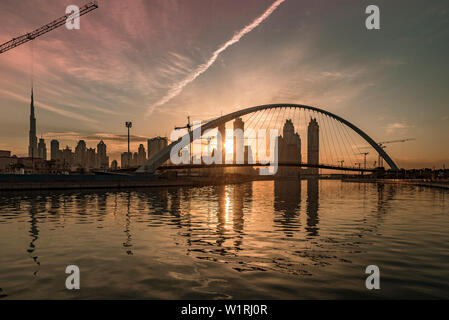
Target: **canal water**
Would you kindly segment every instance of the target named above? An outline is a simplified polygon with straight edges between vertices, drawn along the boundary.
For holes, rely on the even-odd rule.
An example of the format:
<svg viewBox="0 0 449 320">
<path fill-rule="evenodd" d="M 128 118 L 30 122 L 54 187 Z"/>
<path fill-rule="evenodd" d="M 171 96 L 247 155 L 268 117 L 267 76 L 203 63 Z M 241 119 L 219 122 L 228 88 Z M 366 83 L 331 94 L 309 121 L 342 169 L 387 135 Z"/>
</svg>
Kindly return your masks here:
<svg viewBox="0 0 449 320">
<path fill-rule="evenodd" d="M 304 181 L 260 181 L 229 185 L 181 188 L 44 192 L 0 192 L 0 296 L 4 299 L 228 299 L 294 299 L 449 298 L 449 193 L 444 190 L 395 185 L 308 180 Z M 65 288 L 67 265 L 77 265 L 80 270 L 80 290 L 70 291 Z M 367 290 L 365 269 L 368 265 L 377 265 L 380 271 L 380 290 Z"/>
</svg>

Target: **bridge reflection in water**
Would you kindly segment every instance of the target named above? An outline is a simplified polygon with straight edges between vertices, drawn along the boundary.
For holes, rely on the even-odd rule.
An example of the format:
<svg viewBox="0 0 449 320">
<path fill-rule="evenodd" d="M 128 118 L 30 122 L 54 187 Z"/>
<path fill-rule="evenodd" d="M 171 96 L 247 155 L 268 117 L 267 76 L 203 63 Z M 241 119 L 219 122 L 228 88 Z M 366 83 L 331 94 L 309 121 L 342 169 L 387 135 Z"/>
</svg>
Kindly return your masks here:
<svg viewBox="0 0 449 320">
<path fill-rule="evenodd" d="M 0 259 L 0 284 L 9 297 L 66 297 L 56 289 L 64 280 L 64 274 L 60 272 L 70 263 L 79 264 L 84 276 L 85 289 L 81 297 L 119 297 L 126 291 L 132 297 L 203 297 L 249 297 L 244 289 L 238 286 L 241 281 L 252 288 L 253 297 L 272 297 L 265 286 L 273 279 L 279 286 L 273 293 L 281 297 L 292 297 L 289 292 L 300 288 L 314 291 L 314 281 L 336 281 L 335 272 L 344 272 L 349 277 L 364 264 L 367 257 L 385 254 L 371 249 L 373 243 L 380 241 L 374 248 L 382 248 L 382 234 L 405 219 L 398 215 L 397 201 L 405 197 L 409 206 L 420 192 L 420 206 L 426 201 L 435 213 L 435 202 L 444 210 L 447 200 L 442 193 L 432 190 L 424 190 L 386 185 L 364 184 L 310 179 L 306 181 L 260 181 L 238 184 L 185 188 L 147 189 L 112 191 L 76 191 L 58 192 L 0 193 L 0 239 L 5 240 Z M 404 247 L 404 242 L 427 241 L 417 236 L 401 240 L 400 245 Z M 446 225 L 442 215 L 432 217 L 441 227 Z M 406 228 L 410 234 L 417 227 L 415 223 Z M 101 284 L 104 278 L 116 279 L 109 284 Z M 384 246 L 395 245 L 386 237 Z M 395 259 L 394 256 L 381 256 L 383 260 Z M 19 279 L 29 279 L 30 275 L 34 279 L 32 283 Z M 431 224 L 427 223 L 418 225 L 423 228 Z M 147 291 L 155 286 L 159 288 L 155 291 Z M 141 288 L 135 292 L 128 288 Z"/>
<path fill-rule="evenodd" d="M 300 213 L 301 213 L 302 186 L 306 186 L 306 217 L 305 230 L 308 237 L 319 237 L 319 179 L 311 178 L 302 183 L 296 180 L 274 180 L 265 184 L 273 184 L 272 195 L 273 199 L 254 193 L 253 183 L 247 183 L 196 188 L 169 188 L 161 190 L 133 190 L 113 192 L 105 191 L 69 191 L 62 193 L 44 193 L 30 192 L 30 196 L 25 200 L 18 194 L 10 199 L 17 208 L 28 207 L 30 242 L 27 251 L 37 267 L 33 274 L 36 275 L 40 265 L 39 259 L 35 252 L 39 236 L 39 223 L 55 222 L 63 229 L 66 216 L 70 215 L 71 223 L 84 224 L 101 224 L 111 215 L 122 221 L 124 237 L 123 244 L 126 254 L 132 255 L 132 224 L 138 224 L 146 220 L 142 215 L 163 216 L 170 214 L 169 223 L 178 227 L 180 235 L 186 239 L 186 252 L 206 252 L 223 256 L 231 254 L 236 255 L 241 251 L 246 232 L 245 227 L 245 220 L 251 220 L 252 216 L 258 214 L 259 200 L 265 205 L 269 203 L 273 206 L 272 223 L 266 220 L 267 217 L 255 217 L 257 221 L 272 225 L 289 237 L 296 237 L 301 227 Z M 203 207 L 203 203 L 198 203 L 197 195 L 205 192 L 214 200 Z M 379 212 L 383 211 L 384 203 L 384 186 L 379 186 Z M 205 221 L 198 221 L 205 216 L 194 217 L 198 208 L 207 213 Z M 207 243 L 209 250 L 196 250 L 197 243 Z M 201 239 L 206 230 L 208 238 L 212 236 L 213 240 Z M 388 200 L 394 196 L 393 189 L 389 189 Z M 232 246 L 227 242 L 232 238 Z"/>
</svg>

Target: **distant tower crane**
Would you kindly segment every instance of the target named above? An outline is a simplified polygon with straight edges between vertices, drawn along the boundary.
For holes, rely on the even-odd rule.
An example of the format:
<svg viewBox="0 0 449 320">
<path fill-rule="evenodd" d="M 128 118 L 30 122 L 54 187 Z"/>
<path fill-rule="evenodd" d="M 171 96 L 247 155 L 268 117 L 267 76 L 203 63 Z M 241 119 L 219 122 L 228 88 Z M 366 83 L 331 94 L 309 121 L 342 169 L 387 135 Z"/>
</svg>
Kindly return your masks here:
<svg viewBox="0 0 449 320">
<path fill-rule="evenodd" d="M 132 128 L 132 123 L 131 121 L 127 121 L 126 123 L 125 121 L 125 126 L 127 127 L 128 131 L 128 136 L 127 134 L 128 142 L 128 154 L 130 154 L 130 128 Z"/>
<path fill-rule="evenodd" d="M 359 153 L 364 156 L 364 168 L 366 171 L 366 166 L 367 156 L 369 153 L 370 152 L 362 152 L 364 153 Z"/>
<path fill-rule="evenodd" d="M 188 116 L 187 119 L 187 124 L 185 126 L 179 127 L 175 127 L 175 130 L 186 129 L 188 130 L 189 136 L 190 138 L 191 131 L 193 126 L 190 121 L 190 116 Z M 193 157 L 193 151 L 191 147 L 189 145 L 190 153 L 189 157 L 189 161 L 191 164 Z M 191 172 L 190 168 L 189 167 L 188 173 L 189 171 L 189 176 Z"/>
<path fill-rule="evenodd" d="M 98 1 L 92 1 L 81 7 L 79 11 L 79 15 L 73 17 L 72 14 L 67 14 L 39 28 L 31 32 L 13 39 L 0 45 L 0 54 L 5 52 L 29 41 L 33 40 L 38 37 L 59 27 L 65 25 L 66 21 L 70 18 L 79 17 L 89 12 L 98 8 Z"/>
<path fill-rule="evenodd" d="M 367 154 L 368 156 L 369 152 L 361 152 L 363 153 L 359 153 L 359 154 L 364 156 L 364 163 L 363 161 L 364 166 L 364 170 L 366 170 L 367 166 Z M 359 164 L 359 169 L 361 164 L 361 163 L 357 163 Z M 361 173 L 363 176 L 363 171 Z"/>
<path fill-rule="evenodd" d="M 403 139 L 388 141 L 379 142 L 376 144 L 378 144 L 380 148 L 384 149 L 387 147 L 386 144 L 397 143 L 402 143 L 404 142 L 416 140 L 415 138 L 406 138 L 408 139 Z M 383 165 L 383 159 L 379 152 L 377 164 L 378 167 L 382 167 Z M 359 153 L 365 155 L 365 163 L 366 161 L 366 157 L 365 153 Z M 370 147 L 361 147 L 362 149 L 365 148 L 372 148 Z M 375 167 L 376 165 L 376 161 L 374 165 Z M 368 154 L 367 152 L 366 154 Z"/>
<path fill-rule="evenodd" d="M 179 127 L 175 127 L 175 130 L 178 130 L 187 128 L 189 133 L 191 132 L 191 128 L 193 127 L 190 121 L 190 116 L 188 116 L 187 119 L 187 124 L 185 126 Z"/>
<path fill-rule="evenodd" d="M 395 140 L 389 141 L 379 142 L 378 145 L 383 149 L 385 149 L 386 148 L 385 144 L 397 143 L 401 142 L 402 143 L 404 142 L 416 140 L 415 138 L 408 138 L 406 139 Z M 378 162 L 378 166 L 381 167 L 383 166 L 383 160 L 379 153 Z"/>
</svg>

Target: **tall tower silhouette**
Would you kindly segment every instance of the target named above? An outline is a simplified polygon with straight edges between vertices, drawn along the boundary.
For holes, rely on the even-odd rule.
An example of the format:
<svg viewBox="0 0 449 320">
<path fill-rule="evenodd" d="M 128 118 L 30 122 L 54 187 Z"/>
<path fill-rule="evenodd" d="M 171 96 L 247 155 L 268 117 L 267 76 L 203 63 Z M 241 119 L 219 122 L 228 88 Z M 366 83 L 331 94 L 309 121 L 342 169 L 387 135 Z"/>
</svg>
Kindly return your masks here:
<svg viewBox="0 0 449 320">
<path fill-rule="evenodd" d="M 34 110 L 34 100 L 33 89 L 32 87 L 31 94 L 30 115 L 30 124 L 29 137 L 29 141 L 28 156 L 31 157 L 37 157 L 38 155 L 37 150 L 37 146 L 36 125 L 36 120 Z"/>
<path fill-rule="evenodd" d="M 318 165 L 319 163 L 319 126 L 317 121 L 316 118 L 310 120 L 308 127 L 308 164 Z M 319 173 L 319 169 L 317 168 L 312 168 L 311 167 L 310 172 L 317 175 Z"/>
</svg>

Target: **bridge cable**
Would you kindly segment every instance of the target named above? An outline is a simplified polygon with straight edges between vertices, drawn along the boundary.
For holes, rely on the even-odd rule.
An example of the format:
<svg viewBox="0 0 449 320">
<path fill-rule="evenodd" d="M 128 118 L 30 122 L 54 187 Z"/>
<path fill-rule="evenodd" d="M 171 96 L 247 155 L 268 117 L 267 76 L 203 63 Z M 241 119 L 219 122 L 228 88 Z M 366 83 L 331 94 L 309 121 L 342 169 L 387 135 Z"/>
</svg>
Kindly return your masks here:
<svg viewBox="0 0 449 320">
<path fill-rule="evenodd" d="M 303 163 L 303 158 L 304 140 L 304 136 L 301 135 L 301 116 L 300 118 L 301 113 L 301 109 L 298 109 L 298 110 L 295 107 L 295 114 L 297 110 L 298 111 L 297 121 L 298 128 L 297 126 L 298 133 L 300 137 L 301 141 L 301 156 L 300 163 Z"/>
<path fill-rule="evenodd" d="M 329 117 L 325 116 L 329 129 L 331 133 L 331 137 L 335 148 L 335 154 L 337 158 L 340 155 L 344 157 L 344 155 L 341 149 L 341 147 L 339 143 L 338 142 L 338 138 L 334 129 L 332 126 L 332 119 L 329 119 Z M 338 159 L 337 162 L 339 161 Z M 344 158 L 343 159 L 344 161 Z"/>
<path fill-rule="evenodd" d="M 265 155 L 268 154 L 269 154 L 271 147 L 270 132 L 271 126 L 271 122 L 273 118 L 276 113 L 276 109 L 274 108 L 272 109 L 270 109 L 270 113 L 266 115 L 265 124 L 263 122 L 261 125 L 261 130 L 265 130 L 266 137 L 264 138 L 268 139 L 268 143 L 265 144 Z M 266 146 L 268 145 L 266 144 L 270 145 L 270 149 L 267 150 Z M 269 121 L 268 119 L 269 116 Z"/>
<path fill-rule="evenodd" d="M 351 166 L 355 166 L 355 161 L 354 161 L 352 156 L 351 155 L 348 151 L 346 144 L 344 142 L 343 138 L 339 129 L 338 123 L 336 124 L 334 123 L 338 120 L 334 120 L 333 122 L 332 120 L 332 124 L 340 137 L 342 143 L 346 153 L 348 155 L 348 159 L 351 163 Z"/>
<path fill-rule="evenodd" d="M 303 119 L 304 125 L 303 129 L 304 135 L 308 142 L 308 138 L 307 121 L 307 113 L 305 109 L 300 109 L 300 113 L 302 110 L 303 114 Z M 308 161 L 308 148 L 305 148 L 307 156 L 307 163 Z"/>
<path fill-rule="evenodd" d="M 257 124 L 263 116 L 264 112 L 269 110 L 265 109 L 263 110 L 262 110 L 258 116 L 253 119 L 255 120 L 252 123 L 252 127 L 255 127 L 253 128 L 252 128 L 248 126 L 248 128 L 250 128 L 252 129 L 257 132 L 258 131 L 256 131 L 256 127 L 253 125 L 257 125 Z M 257 137 L 257 133 L 256 134 L 256 142 L 255 140 L 256 146 L 256 152 L 258 149 L 258 144 Z M 258 118 L 257 121 L 255 119 Z M 253 146 L 252 144 L 251 146 Z M 253 150 L 252 151 L 253 153 Z"/>
<path fill-rule="evenodd" d="M 261 119 L 264 117 L 265 111 L 267 114 L 266 113 L 265 117 L 269 114 L 270 110 L 266 109 L 262 111 L 259 118 L 253 122 L 254 131 L 255 129 L 257 132 L 257 127 Z"/>
<path fill-rule="evenodd" d="M 334 154 L 331 147 L 331 140 L 330 140 L 328 131 L 326 128 L 326 124 L 324 120 L 321 118 L 323 117 L 319 112 L 318 116 L 320 117 L 320 122 L 322 123 L 323 127 L 323 132 L 326 137 L 326 140 L 325 140 L 327 143 L 329 154 L 331 162 L 330 165 L 333 165 L 334 163 Z"/>
<path fill-rule="evenodd" d="M 352 136 L 350 133 L 351 133 L 347 127 L 346 126 L 344 127 L 347 132 L 348 135 L 352 142 L 355 146 L 359 154 L 361 155 L 362 153 L 359 148 L 358 145 L 359 144 L 357 144 L 353 141 Z"/>
<path fill-rule="evenodd" d="M 344 141 L 340 141 L 338 136 L 336 135 L 339 134 L 339 133 L 336 127 L 335 126 L 335 122 L 336 120 L 329 118 L 328 119 L 329 123 L 330 121 L 330 126 L 332 126 L 333 134 L 334 132 L 335 139 L 337 142 L 337 146 L 339 153 L 343 158 L 343 161 L 348 160 L 345 162 L 352 162 L 352 160 L 350 158 L 346 159 L 345 158 L 344 150 L 343 149 L 344 145 L 340 144 Z"/>
<path fill-rule="evenodd" d="M 283 124 L 285 123 L 284 118 L 285 120 L 285 116 L 287 109 L 286 107 L 283 108 L 284 110 L 282 117 L 282 120 L 279 127 L 281 129 L 278 131 L 282 132 Z"/>
<path fill-rule="evenodd" d="M 273 117 L 276 112 L 276 110 L 275 109 L 271 109 L 269 114 L 267 114 L 265 121 L 267 127 L 269 127 L 271 123 Z M 268 119 L 269 116 L 269 121 Z"/>
<path fill-rule="evenodd" d="M 342 130 L 347 142 L 348 142 L 351 148 L 351 150 L 355 156 L 356 152 L 354 150 L 354 144 L 348 139 L 348 135 L 344 124 L 340 122 L 339 123 L 339 124 L 342 128 Z M 362 153 L 358 153 L 360 154 L 357 154 L 357 158 L 361 156 L 359 155 Z"/>
<path fill-rule="evenodd" d="M 249 117 L 249 119 L 245 121 L 245 127 L 250 128 L 250 125 L 254 120 L 255 119 L 264 111 L 258 111 L 254 113 Z"/>
</svg>

